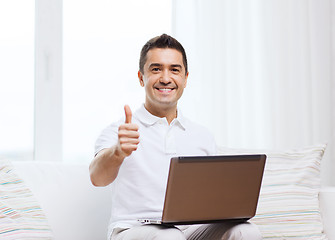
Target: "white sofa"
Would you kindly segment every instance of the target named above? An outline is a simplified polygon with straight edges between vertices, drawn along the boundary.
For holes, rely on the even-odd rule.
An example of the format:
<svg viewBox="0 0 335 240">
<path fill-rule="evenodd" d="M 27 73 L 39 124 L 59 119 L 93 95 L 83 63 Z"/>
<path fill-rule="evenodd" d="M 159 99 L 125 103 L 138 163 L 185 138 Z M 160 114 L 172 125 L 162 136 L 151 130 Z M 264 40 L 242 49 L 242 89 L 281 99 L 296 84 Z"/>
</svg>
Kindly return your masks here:
<svg viewBox="0 0 335 240">
<path fill-rule="evenodd" d="M 109 187 L 99 188 L 93 186 L 90 181 L 89 177 L 88 164 L 67 164 L 56 162 L 15 161 L 12 163 L 17 173 L 31 190 L 38 201 L 45 214 L 54 236 L 56 240 L 103 240 L 107 239 L 107 228 L 110 216 L 111 198 Z"/>
<path fill-rule="evenodd" d="M 98 188 L 92 186 L 89 179 L 88 164 L 67 164 L 55 162 L 34 162 L 14 161 L 13 164 L 18 174 L 32 191 L 44 211 L 52 230 L 56 240 L 101 240 L 106 239 L 106 232 L 109 219 L 111 203 L 110 187 Z M 335 187 L 322 188 L 319 198 L 321 206 L 325 232 L 329 240 L 335 240 L 335 220 L 331 218 L 335 215 Z"/>
</svg>

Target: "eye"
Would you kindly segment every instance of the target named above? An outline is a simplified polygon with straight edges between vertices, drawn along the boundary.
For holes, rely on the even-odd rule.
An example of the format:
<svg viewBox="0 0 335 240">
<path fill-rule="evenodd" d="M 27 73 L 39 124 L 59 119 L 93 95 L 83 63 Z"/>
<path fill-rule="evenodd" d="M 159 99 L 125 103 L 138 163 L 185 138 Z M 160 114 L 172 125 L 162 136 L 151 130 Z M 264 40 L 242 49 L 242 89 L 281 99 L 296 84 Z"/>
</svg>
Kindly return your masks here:
<svg viewBox="0 0 335 240">
<path fill-rule="evenodd" d="M 152 72 L 159 72 L 160 70 L 160 68 L 158 67 L 154 67 L 153 69 L 152 67 Z"/>
<path fill-rule="evenodd" d="M 174 68 L 173 67 L 172 72 L 177 73 L 181 72 L 180 71 L 180 69 L 178 68 Z"/>
</svg>

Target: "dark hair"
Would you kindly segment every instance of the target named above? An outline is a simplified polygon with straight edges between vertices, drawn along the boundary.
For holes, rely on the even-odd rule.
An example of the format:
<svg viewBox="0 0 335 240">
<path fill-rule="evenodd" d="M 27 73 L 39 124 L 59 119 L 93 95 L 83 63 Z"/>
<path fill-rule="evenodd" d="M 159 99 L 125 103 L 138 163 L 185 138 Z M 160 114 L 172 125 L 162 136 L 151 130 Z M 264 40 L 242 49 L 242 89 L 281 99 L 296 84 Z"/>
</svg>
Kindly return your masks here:
<svg viewBox="0 0 335 240">
<path fill-rule="evenodd" d="M 187 74 L 188 70 L 187 60 L 186 53 L 182 45 L 174 38 L 166 34 L 162 34 L 161 36 L 158 36 L 151 39 L 143 46 L 141 51 L 139 63 L 139 69 L 141 73 L 144 73 L 143 69 L 145 64 L 147 60 L 147 54 L 149 50 L 156 48 L 169 48 L 178 50 L 182 55 L 183 59 L 183 63 L 185 68 L 185 74 Z"/>
</svg>

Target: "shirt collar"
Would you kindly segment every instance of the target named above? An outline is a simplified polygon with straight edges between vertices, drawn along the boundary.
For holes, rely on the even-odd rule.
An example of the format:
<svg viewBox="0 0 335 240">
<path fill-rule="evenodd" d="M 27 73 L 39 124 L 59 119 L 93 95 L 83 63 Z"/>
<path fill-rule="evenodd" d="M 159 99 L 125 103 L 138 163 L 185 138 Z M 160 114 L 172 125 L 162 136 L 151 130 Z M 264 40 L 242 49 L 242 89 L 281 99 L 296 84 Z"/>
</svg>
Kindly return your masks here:
<svg viewBox="0 0 335 240">
<path fill-rule="evenodd" d="M 145 107 L 143 103 L 142 106 L 135 112 L 134 117 L 135 117 L 141 122 L 145 125 L 149 126 L 163 121 L 163 122 L 167 123 L 167 119 L 165 118 L 166 117 L 162 118 L 152 115 Z M 180 126 L 184 131 L 185 129 L 185 124 L 186 120 L 183 116 L 179 108 L 177 110 L 177 118 L 176 118 L 172 121 L 170 125 L 176 125 Z"/>
</svg>

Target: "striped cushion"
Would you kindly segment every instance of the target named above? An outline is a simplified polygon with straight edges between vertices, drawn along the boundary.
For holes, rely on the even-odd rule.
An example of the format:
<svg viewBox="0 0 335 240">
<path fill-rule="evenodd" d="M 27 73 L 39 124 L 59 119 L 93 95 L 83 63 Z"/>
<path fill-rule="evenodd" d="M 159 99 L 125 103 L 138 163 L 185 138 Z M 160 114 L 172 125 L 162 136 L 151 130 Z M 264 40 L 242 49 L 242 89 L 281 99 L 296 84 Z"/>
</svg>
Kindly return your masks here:
<svg viewBox="0 0 335 240">
<path fill-rule="evenodd" d="M 25 185 L 23 181 L 18 177 L 9 161 L 4 160 L 0 160 L 0 240 L 29 239 L 53 239 L 51 231 L 47 223 L 46 218 L 30 190 Z"/>
<path fill-rule="evenodd" d="M 267 153 L 267 159 L 259 201 L 256 215 L 251 221 L 259 226 L 264 239 L 299 239 L 303 240 L 310 239 L 327 239 L 323 232 L 323 228 L 319 206 L 318 196 L 320 188 L 320 163 L 326 147 L 326 145 L 316 145 L 318 146 L 309 147 L 298 150 L 274 152 L 275 151 L 261 151 Z M 219 148 L 220 154 L 252 153 L 256 151 Z"/>
</svg>

